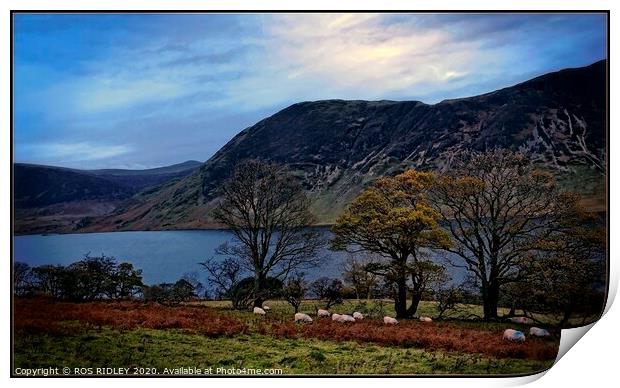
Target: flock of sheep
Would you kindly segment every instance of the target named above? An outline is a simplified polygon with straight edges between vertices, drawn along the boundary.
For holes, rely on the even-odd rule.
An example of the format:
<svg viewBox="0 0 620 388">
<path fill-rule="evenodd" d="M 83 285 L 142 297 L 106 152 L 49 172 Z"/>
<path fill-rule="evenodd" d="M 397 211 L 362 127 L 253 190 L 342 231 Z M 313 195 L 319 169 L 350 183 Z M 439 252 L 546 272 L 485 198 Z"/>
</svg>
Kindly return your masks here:
<svg viewBox="0 0 620 388">
<path fill-rule="evenodd" d="M 526 338 L 524 333 L 520 331 L 512 329 L 506 329 L 503 334 L 503 339 L 511 341 L 523 342 Z M 536 327 L 531 327 L 529 332 L 531 337 L 537 337 L 541 338 L 550 337 L 550 333 L 545 329 L 540 328 Z M 526 317 L 513 317 L 508 320 L 514 323 L 526 324 L 531 323 L 530 319 Z"/>
<path fill-rule="evenodd" d="M 317 309 L 317 317 L 322 318 L 327 318 L 331 317 L 333 321 L 345 323 L 358 321 L 364 319 L 364 315 L 360 312 L 356 311 L 352 315 L 344 314 L 331 313 L 327 310 L 321 309 Z M 312 323 L 313 319 L 308 314 L 302 313 L 295 313 L 294 320 L 297 323 Z M 258 307 L 254 307 L 253 312 L 258 315 L 266 315 L 266 311 L 271 309 L 267 306 L 263 306 L 263 308 Z M 387 316 L 382 319 L 385 324 L 395 325 L 399 323 L 397 319 Z M 423 316 L 418 319 L 423 322 L 432 322 L 432 318 Z"/>
<path fill-rule="evenodd" d="M 364 319 L 364 315 L 356 310 L 352 315 L 344 314 L 330 313 L 328 310 L 318 309 L 316 314 L 320 318 L 327 318 L 331 317 L 333 321 L 342 323 L 359 321 Z M 308 314 L 302 313 L 296 313 L 293 320 L 297 323 L 310 323 L 314 321 Z M 254 314 L 263 315 L 267 314 L 265 310 L 269 310 L 268 306 L 262 307 L 264 308 L 254 307 Z M 386 316 L 382 319 L 385 324 L 395 325 L 399 322 L 394 318 Z M 432 318 L 423 316 L 418 319 L 423 322 L 432 322 Z"/>
<path fill-rule="evenodd" d="M 317 317 L 322 318 L 327 318 L 331 317 L 333 321 L 342 323 L 359 321 L 364 319 L 364 315 L 356 310 L 352 315 L 344 314 L 331 313 L 327 310 L 321 309 L 317 309 Z M 525 336 L 523 332 L 512 329 L 506 329 L 503 334 L 503 339 L 511 341 L 521 342 L 525 341 Z M 312 323 L 313 319 L 308 314 L 302 313 L 294 313 L 294 321 L 297 323 Z M 530 327 L 530 336 L 537 337 L 549 337 L 550 333 L 544 329 L 536 327 Z M 266 315 L 266 311 L 271 310 L 267 305 L 262 308 L 258 307 L 254 307 L 253 312 L 258 315 Z M 394 318 L 386 315 L 383 319 L 384 324 L 391 325 L 396 325 L 400 322 Z M 529 323 L 529 319 L 525 317 L 515 317 L 510 319 L 511 322 L 525 324 Z M 418 319 L 422 322 L 433 322 L 430 317 L 422 316 Z"/>
</svg>

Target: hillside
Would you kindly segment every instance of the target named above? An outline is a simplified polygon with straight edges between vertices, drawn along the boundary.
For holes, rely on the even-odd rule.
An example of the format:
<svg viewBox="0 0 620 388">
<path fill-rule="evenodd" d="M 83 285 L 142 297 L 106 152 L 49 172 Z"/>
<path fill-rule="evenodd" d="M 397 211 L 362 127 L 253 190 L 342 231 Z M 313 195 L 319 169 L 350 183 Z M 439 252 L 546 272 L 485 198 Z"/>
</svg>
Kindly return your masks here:
<svg viewBox="0 0 620 388">
<path fill-rule="evenodd" d="M 203 164 L 199 162 L 189 161 L 175 165 L 145 170 L 82 170 L 59 167 L 17 163 L 14 164 L 14 205 L 16 209 L 16 232 L 21 233 L 57 231 L 57 229 L 66 230 L 67 223 L 76 223 L 84 217 L 105 215 L 114 210 L 118 204 L 144 189 L 186 176 Z"/>
<path fill-rule="evenodd" d="M 445 101 L 431 105 L 416 101 L 356 101 L 328 100 L 295 104 L 243 130 L 223 147 L 198 170 L 184 178 L 138 194 L 122 205 L 111 215 L 92 222 L 84 231 L 200 228 L 213 226 L 208 216 L 219 186 L 240 161 L 250 158 L 261 158 L 288 165 L 297 175 L 313 199 L 313 206 L 321 222 L 329 223 L 366 184 L 379 176 L 396 173 L 409 168 L 445 171 L 458 153 L 465 149 L 482 150 L 499 147 L 523 151 L 535 161 L 556 172 L 561 181 L 570 188 L 585 193 L 591 209 L 600 210 L 605 204 L 606 138 L 606 61 L 601 61 L 589 66 L 547 74 L 517 85 L 479 96 Z"/>
</svg>

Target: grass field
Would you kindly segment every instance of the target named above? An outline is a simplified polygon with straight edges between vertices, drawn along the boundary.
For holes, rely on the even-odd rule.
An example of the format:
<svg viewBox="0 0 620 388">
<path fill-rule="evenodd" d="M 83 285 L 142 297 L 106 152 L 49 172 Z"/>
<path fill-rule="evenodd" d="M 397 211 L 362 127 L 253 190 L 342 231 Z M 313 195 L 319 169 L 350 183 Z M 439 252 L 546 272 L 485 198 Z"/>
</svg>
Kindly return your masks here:
<svg viewBox="0 0 620 388">
<path fill-rule="evenodd" d="M 98 302 L 78 304 L 39 298 L 33 299 L 16 298 L 14 306 L 14 368 L 45 368 L 49 367 L 90 368 L 104 367 L 117 368 L 156 368 L 146 372 L 164 373 L 165 369 L 186 368 L 212 369 L 216 374 L 217 368 L 243 370 L 275 368 L 277 373 L 288 374 L 526 374 L 550 368 L 557 353 L 558 337 L 549 340 L 529 339 L 523 344 L 502 341 L 501 335 L 504 328 L 511 327 L 527 330 L 521 325 L 458 320 L 424 323 L 415 320 L 403 321 L 397 326 L 386 326 L 372 315 L 377 306 L 367 306 L 371 316 L 362 321 L 347 325 L 324 319 L 305 325 L 292 323 L 292 309 L 281 301 L 267 302 L 272 309 L 266 317 L 255 316 L 250 312 L 232 311 L 222 302 L 201 302 L 177 307 L 135 302 Z M 351 301 L 335 308 L 335 312 L 347 312 L 358 303 Z M 430 311 L 435 307 L 430 303 L 423 303 L 422 311 Z M 310 313 L 315 304 L 308 302 L 302 308 Z"/>
</svg>

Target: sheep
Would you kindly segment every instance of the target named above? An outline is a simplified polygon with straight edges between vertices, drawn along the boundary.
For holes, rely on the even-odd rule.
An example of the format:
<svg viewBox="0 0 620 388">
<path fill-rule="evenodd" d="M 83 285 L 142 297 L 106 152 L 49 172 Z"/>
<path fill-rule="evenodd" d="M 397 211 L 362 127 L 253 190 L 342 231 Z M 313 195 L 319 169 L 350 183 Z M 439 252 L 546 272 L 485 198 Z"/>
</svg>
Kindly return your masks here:
<svg viewBox="0 0 620 388">
<path fill-rule="evenodd" d="M 330 317 L 330 315 L 329 311 L 322 309 L 318 309 L 317 312 L 317 316 L 320 317 Z"/>
<path fill-rule="evenodd" d="M 432 318 L 424 316 L 422 316 L 418 319 L 422 322 L 432 322 Z"/>
<path fill-rule="evenodd" d="M 530 334 L 531 336 L 540 337 L 549 337 L 550 335 L 550 333 L 546 330 L 541 328 L 535 327 L 531 327 L 530 330 Z"/>
<path fill-rule="evenodd" d="M 513 323 L 517 323 L 526 324 L 530 322 L 528 318 L 526 317 L 513 317 L 508 320 Z"/>
<path fill-rule="evenodd" d="M 355 322 L 355 318 L 353 316 L 344 314 L 346 315 L 341 315 L 341 319 L 340 322 Z"/>
<path fill-rule="evenodd" d="M 388 316 L 385 316 L 383 319 L 384 323 L 387 324 L 395 325 L 399 323 L 396 319 Z"/>
<path fill-rule="evenodd" d="M 503 339 L 512 341 L 523 342 L 525 341 L 525 336 L 523 332 L 512 329 L 506 329 L 503 334 Z"/>
<path fill-rule="evenodd" d="M 265 310 L 259 307 L 254 307 L 253 312 L 255 314 L 261 315 L 265 315 L 266 314 Z"/>
<path fill-rule="evenodd" d="M 341 319 L 341 315 L 339 314 L 334 313 L 331 317 L 333 321 L 340 321 Z"/>
<path fill-rule="evenodd" d="M 296 313 L 294 316 L 295 323 L 296 322 L 311 323 L 313 322 L 312 318 L 308 315 L 304 313 Z"/>
<path fill-rule="evenodd" d="M 363 320 L 364 318 L 363 314 L 359 312 L 357 312 L 357 311 L 353 313 L 353 318 L 357 320 Z"/>
</svg>

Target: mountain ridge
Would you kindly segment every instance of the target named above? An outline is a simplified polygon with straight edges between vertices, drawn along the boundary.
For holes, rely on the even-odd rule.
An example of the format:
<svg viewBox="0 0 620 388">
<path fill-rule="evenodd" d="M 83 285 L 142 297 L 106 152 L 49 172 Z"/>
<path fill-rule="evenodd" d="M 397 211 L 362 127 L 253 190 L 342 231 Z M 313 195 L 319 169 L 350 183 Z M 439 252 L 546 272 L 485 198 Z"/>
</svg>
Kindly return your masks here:
<svg viewBox="0 0 620 388">
<path fill-rule="evenodd" d="M 481 151 L 495 147 L 506 148 L 525 153 L 538 163 L 554 172 L 562 184 L 586 195 L 585 203 L 593 210 L 604 210 L 606 201 L 605 194 L 607 107 L 607 61 L 603 60 L 584 67 L 567 69 L 542 75 L 509 87 L 476 96 L 445 100 L 432 105 L 417 101 L 322 100 L 298 102 L 243 129 L 201 166 L 188 175 L 139 192 L 118 204 L 113 211 L 102 216 L 86 217 L 74 231 L 81 232 L 135 230 L 199 229 L 217 227 L 210 217 L 221 184 L 242 160 L 257 158 L 287 165 L 303 185 L 312 201 L 313 209 L 321 224 L 329 224 L 360 191 L 377 177 L 396 174 L 409 168 L 445 172 L 459 153 L 465 150 Z"/>
<path fill-rule="evenodd" d="M 321 223 L 330 223 L 344 207 L 370 182 L 380 176 L 394 174 L 409 168 L 443 171 L 449 168 L 455 156 L 464 150 L 483 150 L 496 147 L 507 148 L 526 153 L 535 161 L 556 172 L 560 180 L 569 186 L 587 194 L 592 208 L 600 210 L 604 205 L 604 180 L 606 153 L 605 135 L 607 126 L 606 105 L 607 62 L 603 60 L 585 67 L 566 69 L 536 77 L 521 83 L 477 96 L 447 100 L 431 105 L 418 101 L 319 100 L 296 103 L 242 130 L 192 174 L 178 181 L 140 193 L 122 206 L 111 216 L 96 220 L 84 231 L 111 230 L 190 229 L 215 227 L 209 215 L 217 196 L 219 186 L 239 162 L 253 157 L 287 165 L 302 183 L 313 201 L 313 208 Z"/>
<path fill-rule="evenodd" d="M 71 231 L 77 225 L 83 224 L 82 219 L 86 217 L 102 216 L 111 212 L 122 202 L 144 189 L 186 176 L 203 163 L 193 161 L 188 161 L 178 164 L 151 169 L 139 170 L 110 169 L 104 170 L 85 170 L 27 163 L 13 163 L 14 179 L 15 233 Z"/>
</svg>

